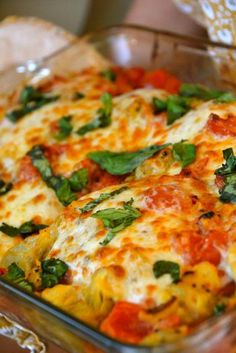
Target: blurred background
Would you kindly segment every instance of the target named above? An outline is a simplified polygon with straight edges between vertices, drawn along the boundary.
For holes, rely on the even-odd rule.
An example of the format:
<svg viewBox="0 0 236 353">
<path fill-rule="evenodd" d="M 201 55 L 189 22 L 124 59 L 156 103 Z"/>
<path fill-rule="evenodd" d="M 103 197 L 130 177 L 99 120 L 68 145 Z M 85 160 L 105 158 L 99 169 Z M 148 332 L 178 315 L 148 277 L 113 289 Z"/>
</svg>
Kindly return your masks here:
<svg viewBox="0 0 236 353">
<path fill-rule="evenodd" d="M 121 23 L 132 3 L 132 0 L 39 0 L 9 0 L 5 1 L 0 1 L 0 20 L 4 19 L 5 17 L 14 15 L 19 16 L 36 16 L 55 23 L 76 34 L 83 34 L 84 32 L 96 30 L 104 26 Z"/>
</svg>

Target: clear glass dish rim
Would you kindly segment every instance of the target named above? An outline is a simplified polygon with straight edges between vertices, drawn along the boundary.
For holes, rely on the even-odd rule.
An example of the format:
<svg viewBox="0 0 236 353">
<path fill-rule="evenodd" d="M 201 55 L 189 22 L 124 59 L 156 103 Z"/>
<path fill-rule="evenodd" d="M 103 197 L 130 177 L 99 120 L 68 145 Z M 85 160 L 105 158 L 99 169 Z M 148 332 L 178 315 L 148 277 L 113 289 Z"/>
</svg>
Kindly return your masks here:
<svg viewBox="0 0 236 353">
<path fill-rule="evenodd" d="M 105 344 L 106 348 L 129 349 L 134 349 L 141 352 L 147 349 L 152 352 L 155 348 L 156 352 L 162 353 L 162 349 L 175 348 L 176 342 L 152 346 L 139 345 L 124 343 L 109 337 L 78 319 L 65 312 L 61 309 L 33 294 L 26 292 L 17 286 L 0 277 L 0 287 L 6 290 L 33 305 L 36 309 L 40 309 L 54 316 L 60 320 L 73 330 L 77 330 L 88 337 L 87 338 L 99 343 L 102 348 Z M 77 44 L 81 40 L 89 41 L 87 43 L 98 43 L 103 40 L 96 39 L 97 36 L 102 35 L 106 38 L 110 32 L 117 30 L 133 30 L 141 32 L 164 36 L 179 41 L 187 41 L 192 46 L 197 45 L 200 47 L 208 46 L 212 48 L 234 50 L 236 51 L 236 46 L 234 46 L 223 43 L 216 42 L 198 37 L 173 33 L 169 31 L 154 29 L 150 27 L 132 24 L 116 24 L 118 25 L 107 26 L 96 31 L 90 32 L 76 39 L 72 42 L 56 51 L 48 56 L 38 60 L 30 60 L 24 63 L 12 67 L 8 70 L 17 70 L 17 67 L 24 65 L 26 68 L 29 62 L 37 64 L 32 72 L 33 75 L 41 65 L 45 65 L 50 60 L 57 57 L 65 51 Z M 177 342 L 181 342 L 189 349 L 194 342 L 190 342 L 198 339 L 203 333 L 212 329 L 219 324 L 236 318 L 236 309 L 217 318 L 212 317 L 202 323 L 190 334 L 177 341 Z"/>
<path fill-rule="evenodd" d="M 76 39 L 70 43 L 57 50 L 51 54 L 41 59 L 31 59 L 27 61 L 11 67 L 5 72 L 0 73 L 0 77 L 6 74 L 6 72 L 13 71 L 17 71 L 17 67 L 25 67 L 27 72 L 34 72 L 43 65 L 47 64 L 47 62 L 54 58 L 55 58 L 65 51 L 71 48 L 79 42 L 84 40 L 93 43 L 93 36 L 96 43 L 96 37 L 100 35 L 104 35 L 104 37 L 114 30 L 135 30 L 140 32 L 147 33 L 164 36 L 179 41 L 184 41 L 190 43 L 194 49 L 194 45 L 199 45 L 198 50 L 203 50 L 203 46 L 211 47 L 211 49 L 227 49 L 231 51 L 236 51 L 236 45 L 231 45 L 214 41 L 200 37 L 194 36 L 183 35 L 160 29 L 156 29 L 146 26 L 139 25 L 133 24 L 114 24 L 116 25 L 107 26 L 97 30 L 85 34 L 80 37 L 76 37 Z M 28 63 L 34 63 L 34 70 L 28 69 Z"/>
</svg>

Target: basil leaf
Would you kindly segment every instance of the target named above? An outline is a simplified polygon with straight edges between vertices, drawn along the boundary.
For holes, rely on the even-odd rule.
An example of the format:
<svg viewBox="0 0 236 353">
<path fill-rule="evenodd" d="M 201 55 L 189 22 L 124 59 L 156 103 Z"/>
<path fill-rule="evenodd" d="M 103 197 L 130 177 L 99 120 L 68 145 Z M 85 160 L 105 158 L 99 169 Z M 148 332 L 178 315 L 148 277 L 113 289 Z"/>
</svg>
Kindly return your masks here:
<svg viewBox="0 0 236 353">
<path fill-rule="evenodd" d="M 70 115 L 66 116 L 65 116 L 60 119 L 59 118 L 58 125 L 59 131 L 54 137 L 58 140 L 60 141 L 63 140 L 68 137 L 71 133 L 73 129 L 73 127 L 70 121 L 71 121 L 72 116 Z"/>
<path fill-rule="evenodd" d="M 73 201 L 77 199 L 77 196 L 72 192 L 69 180 L 62 176 L 52 176 L 47 182 L 48 186 L 52 188 L 55 192 L 59 201 L 65 206 L 67 206 Z"/>
<path fill-rule="evenodd" d="M 215 170 L 215 174 L 218 175 L 222 176 L 224 180 L 224 185 L 222 189 L 221 191 L 220 189 L 220 200 L 225 203 L 236 203 L 236 156 L 235 156 L 232 148 L 229 148 L 225 150 L 224 149 L 223 154 L 224 158 L 226 162 L 222 164 L 223 165 L 219 168 Z"/>
<path fill-rule="evenodd" d="M 8 266 L 8 271 L 4 277 L 5 278 L 11 281 L 15 281 L 21 279 L 25 277 L 25 273 L 15 262 Z"/>
<path fill-rule="evenodd" d="M 32 150 L 27 153 L 31 158 L 32 162 L 35 167 L 39 172 L 42 178 L 50 188 L 54 190 L 60 202 L 65 206 L 69 205 L 73 201 L 77 199 L 77 195 L 72 192 L 73 187 L 79 187 L 79 185 L 76 186 L 75 178 L 78 182 L 78 175 L 73 173 L 72 177 L 72 181 L 68 179 L 63 176 L 55 176 L 52 171 L 50 164 L 48 160 L 44 155 L 43 150 L 41 146 L 37 145 L 32 148 Z"/>
<path fill-rule="evenodd" d="M 6 183 L 2 180 L 0 178 L 0 196 L 5 194 L 12 189 L 12 185 L 13 187 L 12 183 Z"/>
<path fill-rule="evenodd" d="M 223 156 L 226 162 L 227 163 L 222 164 L 222 167 L 216 169 L 215 174 L 224 176 L 230 174 L 234 172 L 236 172 L 236 156 L 234 156 L 234 153 L 232 148 L 228 148 L 228 149 L 223 150 Z"/>
<path fill-rule="evenodd" d="M 19 102 L 21 103 L 21 107 L 11 111 L 6 114 L 6 116 L 10 121 L 15 123 L 16 122 L 21 118 L 30 113 L 36 110 L 49 103 L 56 101 L 59 97 L 60 96 L 50 96 L 46 94 L 44 94 L 31 86 L 26 86 L 22 91 L 20 95 L 20 99 Z"/>
<path fill-rule="evenodd" d="M 85 95 L 83 93 L 79 92 L 75 92 L 73 96 L 73 100 L 79 100 L 85 97 Z"/>
<path fill-rule="evenodd" d="M 194 144 L 188 144 L 181 142 L 173 144 L 173 148 L 172 152 L 174 159 L 181 162 L 183 168 L 184 168 L 190 164 L 195 160 L 196 156 L 196 148 Z"/>
<path fill-rule="evenodd" d="M 30 221 L 23 223 L 19 228 L 19 232 L 21 236 L 25 237 L 30 235 L 38 233 L 39 231 L 48 227 L 48 225 L 42 224 L 36 224 L 32 221 Z"/>
<path fill-rule="evenodd" d="M 133 208 L 130 203 L 125 203 L 123 208 L 110 208 L 98 211 L 90 216 L 96 218 L 97 218 L 103 221 L 104 226 L 110 230 L 107 234 L 105 238 L 105 239 L 99 244 L 104 246 L 108 244 L 114 237 L 117 233 L 121 231 L 133 223 L 133 221 L 141 216 L 141 212 L 136 208 Z"/>
<path fill-rule="evenodd" d="M 163 111 L 167 111 L 167 125 L 171 124 L 176 120 L 183 116 L 183 115 L 189 111 L 190 107 L 186 98 L 176 95 L 169 95 L 166 100 L 162 100 L 154 96 L 152 101 L 154 112 L 155 114 Z"/>
<path fill-rule="evenodd" d="M 37 101 L 41 99 L 43 95 L 40 91 L 36 89 L 32 86 L 26 86 L 26 87 L 22 89 L 19 100 L 19 102 L 23 104 L 24 105 L 28 104 L 28 103 L 33 101 Z"/>
<path fill-rule="evenodd" d="M 19 235 L 19 228 L 11 226 L 6 223 L 3 222 L 1 226 L 0 227 L 0 231 L 7 235 L 11 237 L 15 237 L 15 236 Z"/>
<path fill-rule="evenodd" d="M 63 261 L 59 259 L 55 258 L 49 258 L 51 259 L 43 260 L 41 263 L 42 271 L 45 273 L 49 273 L 56 276 L 59 280 L 60 279 L 64 276 L 68 269 L 68 265 Z"/>
<path fill-rule="evenodd" d="M 6 279 L 16 284 L 25 290 L 32 292 L 34 288 L 32 283 L 26 280 L 25 277 L 25 273 L 16 263 L 12 263 L 9 267 L 8 265 L 8 270 L 7 274 L 3 276 Z"/>
<path fill-rule="evenodd" d="M 98 198 L 93 200 L 88 203 L 82 208 L 80 208 L 80 211 L 83 213 L 88 212 L 94 209 L 97 205 L 101 203 L 105 200 L 109 199 L 115 196 L 128 189 L 128 188 L 129 187 L 125 186 L 123 187 L 122 187 L 109 193 L 102 193 Z"/>
<path fill-rule="evenodd" d="M 11 226 L 6 223 L 3 222 L 1 226 L 0 227 L 0 231 L 9 236 L 14 237 L 18 235 L 20 235 L 25 238 L 26 237 L 33 234 L 37 234 L 40 230 L 45 228 L 49 226 L 42 224 L 36 224 L 32 222 L 34 221 L 29 221 L 24 223 L 19 227 L 17 228 L 18 227 Z"/>
<path fill-rule="evenodd" d="M 48 160 L 44 155 L 44 153 L 42 147 L 38 145 L 36 145 L 26 154 L 31 157 L 32 163 L 34 166 L 39 172 L 44 181 L 47 182 L 49 178 L 53 176 L 52 170 L 50 164 Z"/>
<path fill-rule="evenodd" d="M 87 154 L 88 158 L 99 164 L 101 168 L 106 170 L 109 173 L 113 175 L 123 175 L 127 174 L 131 172 L 135 169 L 143 162 L 161 150 L 170 145 L 171 144 L 166 144 L 162 145 L 153 145 L 139 150 L 134 152 L 119 152 L 103 151 L 91 152 Z"/>
<path fill-rule="evenodd" d="M 159 260 L 160 261 L 156 261 L 153 266 L 153 271 L 155 278 L 158 278 L 166 274 L 169 274 L 172 278 L 174 283 L 179 281 L 180 277 L 180 268 L 179 264 L 176 263 L 171 261 Z"/>
<path fill-rule="evenodd" d="M 236 203 L 236 175 L 235 178 L 234 182 L 230 183 L 227 179 L 229 178 L 226 178 L 224 187 L 223 188 L 220 192 L 220 201 L 224 202 L 225 203 Z"/>
<path fill-rule="evenodd" d="M 112 69 L 105 69 L 107 70 L 103 70 L 101 73 L 101 77 L 102 76 L 108 80 L 112 82 L 115 82 L 116 80 L 117 75 L 116 74 L 113 70 L 112 72 Z"/>
<path fill-rule="evenodd" d="M 34 288 L 34 287 L 33 283 L 32 283 L 27 280 L 23 279 L 20 281 L 15 283 L 23 289 L 29 292 L 33 292 Z"/>
<path fill-rule="evenodd" d="M 216 99 L 223 95 L 226 92 L 213 89 L 210 89 L 201 85 L 197 84 L 189 84 L 185 83 L 181 85 L 180 90 L 180 95 L 186 97 L 197 98 L 201 99 L 206 100 Z"/>
<path fill-rule="evenodd" d="M 81 168 L 81 169 L 72 173 L 69 179 L 69 182 L 72 190 L 75 191 L 80 192 L 88 183 L 88 172 L 86 168 Z"/>
<path fill-rule="evenodd" d="M 231 92 L 227 92 L 223 93 L 217 98 L 216 99 L 217 102 L 222 103 L 228 103 L 236 101 L 236 96 Z"/>
<path fill-rule="evenodd" d="M 49 259 L 48 259 L 41 262 L 42 273 L 41 274 L 41 289 L 49 288 L 53 287 L 57 284 L 59 283 L 59 282 L 66 273 L 68 269 L 68 265 L 63 261 L 59 259 L 53 258 Z"/>
<path fill-rule="evenodd" d="M 167 125 L 171 125 L 175 121 L 180 118 L 186 113 L 188 112 L 190 108 L 185 99 L 179 96 L 175 95 L 171 96 L 169 96 L 167 100 Z"/>
<path fill-rule="evenodd" d="M 89 132 L 94 130 L 98 128 L 104 128 L 110 125 L 111 123 L 112 103 L 112 96 L 108 93 L 104 93 L 101 97 L 100 99 L 103 105 L 103 107 L 99 109 L 98 110 L 97 112 L 98 116 L 93 120 L 89 123 L 83 126 L 77 130 L 77 134 L 78 134 L 82 136 Z"/>
<path fill-rule="evenodd" d="M 41 290 L 45 289 L 46 288 L 51 288 L 58 284 L 59 282 L 58 278 L 55 275 L 47 273 L 42 273 L 40 274 L 41 278 Z"/>
<path fill-rule="evenodd" d="M 226 306 L 224 303 L 220 303 L 216 304 L 213 310 L 213 314 L 216 316 L 220 316 L 225 312 L 227 307 Z"/>
<path fill-rule="evenodd" d="M 161 112 L 167 110 L 167 102 L 156 97 L 153 97 L 152 102 L 153 108 L 154 110 L 154 114 L 160 113 Z"/>
</svg>

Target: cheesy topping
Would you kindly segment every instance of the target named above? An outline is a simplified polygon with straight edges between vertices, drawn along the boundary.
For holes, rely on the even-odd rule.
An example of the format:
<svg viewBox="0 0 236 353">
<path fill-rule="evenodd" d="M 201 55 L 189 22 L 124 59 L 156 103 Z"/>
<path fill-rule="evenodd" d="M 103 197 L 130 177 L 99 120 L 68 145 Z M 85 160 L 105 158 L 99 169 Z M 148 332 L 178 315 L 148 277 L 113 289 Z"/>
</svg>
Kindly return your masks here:
<svg viewBox="0 0 236 353">
<path fill-rule="evenodd" d="M 4 100 L 3 117 L 0 122 L 0 268 L 5 276 L 27 290 L 32 289 L 39 295 L 112 337 L 125 342 L 151 345 L 166 342 L 190 333 L 193 326 L 214 315 L 218 315 L 235 307 L 235 293 L 236 211 L 234 201 L 236 159 L 235 134 L 236 99 L 232 95 L 195 87 L 196 97 L 181 93 L 180 81 L 165 71 L 146 72 L 139 68 L 126 69 L 110 68 L 105 73 L 91 68 L 66 77 L 56 76 L 34 88 L 26 87 L 25 99 L 19 91 Z M 17 233 L 17 229 L 34 224 L 43 227 L 39 234 Z M 30 109 L 35 103 L 38 108 L 17 116 L 16 121 L 9 121 L 9 115 L 20 109 Z M 221 194 L 228 182 L 228 191 L 234 196 L 222 201 Z M 39 103 L 48 96 L 58 96 L 58 100 Z"/>
</svg>

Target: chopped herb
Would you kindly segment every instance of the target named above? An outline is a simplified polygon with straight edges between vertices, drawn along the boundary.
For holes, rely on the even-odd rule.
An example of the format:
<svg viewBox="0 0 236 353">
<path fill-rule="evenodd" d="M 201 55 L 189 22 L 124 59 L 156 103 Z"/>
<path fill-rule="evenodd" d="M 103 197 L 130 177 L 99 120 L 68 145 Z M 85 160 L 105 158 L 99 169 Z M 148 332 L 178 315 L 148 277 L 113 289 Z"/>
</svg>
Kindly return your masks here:
<svg viewBox="0 0 236 353">
<path fill-rule="evenodd" d="M 174 283 L 179 281 L 180 277 L 180 268 L 179 264 L 176 263 L 171 261 L 159 260 L 154 263 L 153 268 L 154 275 L 157 279 L 158 278 L 166 274 L 169 274 L 172 278 Z"/>
<path fill-rule="evenodd" d="M 73 96 L 73 100 L 79 100 L 85 97 L 85 95 L 83 93 L 79 92 L 75 92 Z"/>
<path fill-rule="evenodd" d="M 6 223 L 5 224 L 4 221 L 0 227 L 0 231 L 9 236 L 14 237 L 18 235 L 19 235 L 19 228 L 11 226 Z"/>
<path fill-rule="evenodd" d="M 209 211 L 209 212 L 204 213 L 198 218 L 200 219 L 204 218 L 202 219 L 208 219 L 212 218 L 215 214 L 213 211 Z"/>
<path fill-rule="evenodd" d="M 186 98 L 176 95 L 170 95 L 166 100 L 162 100 L 156 97 L 153 97 L 152 105 L 153 104 L 154 113 L 158 113 L 163 111 L 167 111 L 167 124 L 170 125 L 176 120 L 183 116 L 183 115 L 189 111 L 190 107 Z"/>
<path fill-rule="evenodd" d="M 154 110 L 155 115 L 156 114 L 161 112 L 167 110 L 167 102 L 156 97 L 153 97 L 152 102 Z"/>
<path fill-rule="evenodd" d="M 69 182 L 72 190 L 75 191 L 79 192 L 87 185 L 88 181 L 88 172 L 86 168 L 82 168 L 72 173 L 69 179 Z"/>
<path fill-rule="evenodd" d="M 12 263 L 9 267 L 8 265 L 8 270 L 6 274 L 2 277 L 16 284 L 22 288 L 27 291 L 32 292 L 34 288 L 32 283 L 26 280 L 25 277 L 25 273 L 16 263 Z"/>
<path fill-rule="evenodd" d="M 49 162 L 47 158 L 45 157 L 43 149 L 41 146 L 37 145 L 32 148 L 27 154 L 31 157 L 32 162 L 35 167 L 39 172 L 42 178 L 50 188 L 54 190 L 60 202 L 65 206 L 69 205 L 73 201 L 77 199 L 76 194 L 72 191 L 81 191 L 81 188 L 87 184 L 87 177 L 86 172 L 82 169 L 78 171 L 72 173 L 71 177 L 67 179 L 63 176 L 58 176 L 54 175 Z"/>
<path fill-rule="evenodd" d="M 63 277 L 67 271 L 68 270 L 68 266 L 66 263 L 59 259 L 55 258 L 51 258 L 41 262 L 41 265 L 43 272 L 48 273 L 55 275 L 59 278 Z"/>
<path fill-rule="evenodd" d="M 180 88 L 180 95 L 185 96 L 183 97 L 197 98 L 205 100 L 209 100 L 214 99 L 218 102 L 223 103 L 236 101 L 236 98 L 233 93 L 208 88 L 198 84 L 182 84 Z"/>
<path fill-rule="evenodd" d="M 5 194 L 12 189 L 12 185 L 13 187 L 12 183 L 6 183 L 2 180 L 0 178 L 0 196 Z"/>
<path fill-rule="evenodd" d="M 52 259 L 45 260 L 41 262 L 42 273 L 41 274 L 41 289 L 54 287 L 63 277 L 66 273 L 68 269 L 68 265 L 63 261 L 59 259 L 54 258 L 50 258 Z"/>
<path fill-rule="evenodd" d="M 15 262 L 8 266 L 8 270 L 5 276 L 3 277 L 11 281 L 16 281 L 25 277 L 25 273 Z"/>
<path fill-rule="evenodd" d="M 101 77 L 102 76 L 108 80 L 112 82 L 115 82 L 116 80 L 116 74 L 113 70 L 112 72 L 112 69 L 106 69 L 107 70 L 103 70 L 101 73 Z"/>
<path fill-rule="evenodd" d="M 226 304 L 222 303 L 217 303 L 219 304 L 216 304 L 213 310 L 213 314 L 216 316 L 220 316 L 225 312 L 227 307 L 226 308 Z"/>
<path fill-rule="evenodd" d="M 38 145 L 36 145 L 26 154 L 29 155 L 31 157 L 32 163 L 34 166 L 39 172 L 45 182 L 46 182 L 50 179 L 49 178 L 53 176 L 52 170 L 49 162 L 47 158 L 45 157 L 44 152 L 42 147 Z"/>
<path fill-rule="evenodd" d="M 6 223 L 3 222 L 1 226 L 0 227 L 0 231 L 9 236 L 14 237 L 18 235 L 20 235 L 24 238 L 28 236 L 33 234 L 37 234 L 40 230 L 45 228 L 49 226 L 42 224 L 36 224 L 32 221 L 30 221 L 23 223 L 20 227 L 16 228 L 18 227 L 11 226 Z"/>
<path fill-rule="evenodd" d="M 136 208 L 132 207 L 132 201 L 131 203 L 127 202 L 129 203 L 124 203 L 124 204 L 123 208 L 110 208 L 98 211 L 96 213 L 92 214 L 92 217 L 97 218 L 103 221 L 104 226 L 109 229 L 109 231 L 106 236 L 105 238 L 100 244 L 104 246 L 108 244 L 114 237 L 117 233 L 124 229 L 133 223 L 133 221 L 141 216 L 141 212 Z"/>
<path fill-rule="evenodd" d="M 163 145 L 153 145 L 139 150 L 134 152 L 120 152 L 102 151 L 92 152 L 88 153 L 88 158 L 89 158 L 100 165 L 102 169 L 104 169 L 109 173 L 113 175 L 123 175 L 127 174 L 131 172 L 135 169 L 143 162 L 161 150 L 170 145 L 171 144 L 165 144 Z"/>
<path fill-rule="evenodd" d="M 222 103 L 228 103 L 236 101 L 236 96 L 231 92 L 226 92 L 224 93 L 219 97 L 216 99 L 217 102 Z"/>
<path fill-rule="evenodd" d="M 41 278 L 41 289 L 50 288 L 54 287 L 56 285 L 59 283 L 57 276 L 56 276 L 52 274 L 46 273 L 42 273 L 40 274 Z"/>
<path fill-rule="evenodd" d="M 216 169 L 215 174 L 223 177 L 224 181 L 224 185 L 222 189 L 220 191 L 220 200 L 225 203 L 236 203 L 236 156 L 235 156 L 232 148 L 229 148 L 225 150 L 224 149 L 223 154 L 224 158 L 226 162 L 224 163 L 223 164 L 220 168 Z"/>
<path fill-rule="evenodd" d="M 36 89 L 32 86 L 26 86 L 21 92 L 20 96 L 19 101 L 21 104 L 25 105 L 33 101 L 37 101 L 42 99 L 42 93 L 38 90 Z"/>
<path fill-rule="evenodd" d="M 223 156 L 226 162 L 226 163 L 223 164 L 222 167 L 218 168 L 215 172 L 216 175 L 226 176 L 227 175 L 231 175 L 232 173 L 236 173 L 236 156 L 235 156 L 232 148 L 228 148 L 228 149 L 223 150 Z"/>
<path fill-rule="evenodd" d="M 172 152 L 174 159 L 181 162 L 183 168 L 184 168 L 190 164 L 195 160 L 196 156 L 196 148 L 194 144 L 189 144 L 182 142 L 177 143 L 173 144 L 173 148 Z"/>
<path fill-rule="evenodd" d="M 77 130 L 77 134 L 81 135 L 82 136 L 89 132 L 94 130 L 98 128 L 104 128 L 110 125 L 111 123 L 112 103 L 112 96 L 108 93 L 104 93 L 101 97 L 101 101 L 103 105 L 103 107 L 97 110 L 97 117 L 89 123 L 83 126 Z"/>
<path fill-rule="evenodd" d="M 80 208 L 80 211 L 83 213 L 92 211 L 97 205 L 101 203 L 105 200 L 109 199 L 115 196 L 128 189 L 128 188 L 129 187 L 125 186 L 120 188 L 116 190 L 115 190 L 110 193 L 102 193 L 98 198 L 93 200 L 88 203 L 82 208 Z"/>
<path fill-rule="evenodd" d="M 236 100 L 236 97 L 231 93 L 207 88 L 203 86 L 196 84 L 182 84 L 180 88 L 180 95 L 172 95 L 168 96 L 166 100 L 162 100 L 156 97 L 154 97 L 152 101 L 154 113 L 158 113 L 163 111 L 167 111 L 167 124 L 170 125 L 175 121 L 180 118 L 189 111 L 190 107 L 191 100 L 195 98 L 205 100 L 209 100 L 214 99 L 218 102 L 231 102 Z"/>
<path fill-rule="evenodd" d="M 210 89 L 201 85 L 197 84 L 189 84 L 185 83 L 181 85 L 180 90 L 180 95 L 186 97 L 197 98 L 205 100 L 209 100 L 218 98 L 219 97 L 223 94 L 225 93 L 225 92 L 213 89 Z"/>
<path fill-rule="evenodd" d="M 16 122 L 25 115 L 38 109 L 45 105 L 55 101 L 60 97 L 58 96 L 50 96 L 46 94 L 44 94 L 31 86 L 26 86 L 22 91 L 20 97 L 19 102 L 21 105 L 21 107 L 16 109 L 9 112 L 6 116 L 10 121 L 15 123 Z"/>
<path fill-rule="evenodd" d="M 171 125 L 175 121 L 180 118 L 186 113 L 188 112 L 190 108 L 188 104 L 184 98 L 176 95 L 171 95 L 173 96 L 169 96 L 167 100 L 167 125 Z"/>
<path fill-rule="evenodd" d="M 63 140 L 68 137 L 71 133 L 73 129 L 73 127 L 71 123 L 71 120 L 72 116 L 70 115 L 66 116 L 65 116 L 60 119 L 59 118 L 58 125 L 59 131 L 54 137 L 58 140 L 60 141 Z"/>
<path fill-rule="evenodd" d="M 54 190 L 56 194 L 59 201 L 65 206 L 67 206 L 72 202 L 77 199 L 77 198 L 76 194 L 73 193 L 69 180 L 63 176 L 53 176 L 47 181 L 47 185 Z"/>
</svg>

